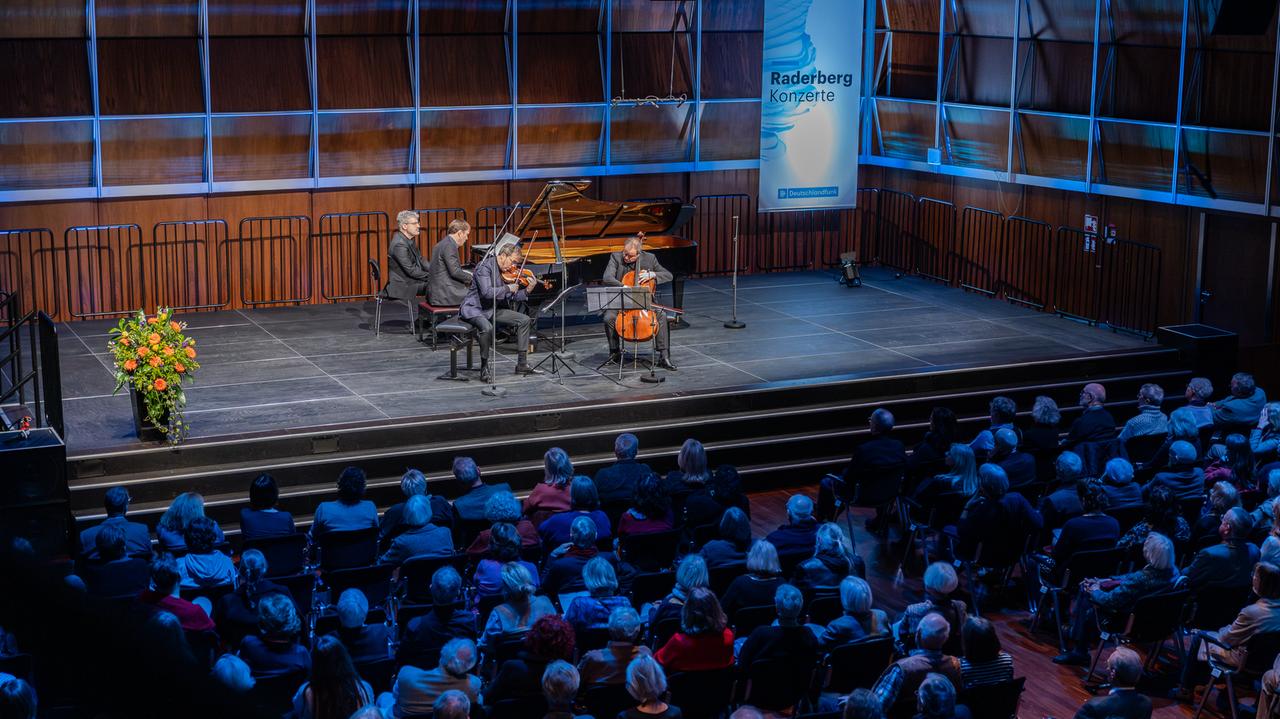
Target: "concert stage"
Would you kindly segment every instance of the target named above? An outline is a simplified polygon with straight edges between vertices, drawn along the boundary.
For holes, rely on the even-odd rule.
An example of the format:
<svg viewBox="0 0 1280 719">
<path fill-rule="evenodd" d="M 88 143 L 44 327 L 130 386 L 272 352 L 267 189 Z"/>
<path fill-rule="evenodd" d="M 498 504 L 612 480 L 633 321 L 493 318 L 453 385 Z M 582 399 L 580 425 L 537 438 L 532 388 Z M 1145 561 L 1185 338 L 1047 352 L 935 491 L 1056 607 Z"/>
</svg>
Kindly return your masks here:
<svg viewBox="0 0 1280 719">
<path fill-rule="evenodd" d="M 887 376 L 1078 357 L 1154 346 L 1149 342 L 913 278 L 895 279 L 891 271 L 866 270 L 861 288 L 845 288 L 828 272 L 765 274 L 739 277 L 738 315 L 747 328 L 733 331 L 722 326 L 731 315 L 730 279 L 719 277 L 688 281 L 685 294 L 688 328 L 672 332 L 673 357 L 679 368 L 660 384 L 639 383 L 643 371 L 629 368 L 623 384 L 593 370 L 608 354 L 599 322 L 570 327 L 569 349 L 576 353 L 575 374 L 515 377 L 512 345 L 501 346 L 496 375 L 508 393 L 499 399 L 482 395 L 482 383 L 438 380 L 450 363 L 446 340 L 435 353 L 409 335 L 406 311 L 399 303 L 384 303 L 381 336 L 373 334 L 374 303 L 367 302 L 186 314 L 190 335 L 196 338 L 203 366 L 188 393 L 189 446 L 241 436 L 294 435 L 460 415 L 468 417 L 579 405 L 616 405 L 651 396 L 682 397 L 724 388 L 760 387 L 779 382 L 824 382 L 838 378 Z M 62 324 L 58 330 L 69 454 L 74 458 L 143 448 L 134 433 L 128 395 L 113 396 L 106 332 L 116 322 L 105 320 Z M 550 343 L 542 342 L 532 361 L 541 360 Z M 558 333 L 557 322 L 542 333 Z"/>
</svg>

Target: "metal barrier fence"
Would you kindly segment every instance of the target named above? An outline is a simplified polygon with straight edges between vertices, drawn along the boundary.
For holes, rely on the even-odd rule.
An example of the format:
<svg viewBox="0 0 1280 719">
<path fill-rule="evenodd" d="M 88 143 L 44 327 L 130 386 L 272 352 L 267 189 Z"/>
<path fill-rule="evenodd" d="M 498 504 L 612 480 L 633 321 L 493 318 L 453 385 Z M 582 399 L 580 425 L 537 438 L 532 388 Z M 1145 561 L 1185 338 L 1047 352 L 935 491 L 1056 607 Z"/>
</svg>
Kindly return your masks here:
<svg viewBox="0 0 1280 719">
<path fill-rule="evenodd" d="M 697 208 L 687 237 L 698 244 L 697 275 L 726 274 L 732 272 L 736 266 L 739 272 L 748 272 L 755 266 L 756 235 L 757 219 L 753 199 L 745 194 L 696 195 L 691 202 Z M 734 256 L 733 234 L 735 230 L 734 217 L 737 217 L 738 246 L 737 257 Z"/>
<path fill-rule="evenodd" d="M 140 307 L 169 307 L 175 310 L 217 309 L 227 305 L 226 277 L 220 257 L 228 235 L 226 221 L 217 219 L 161 222 L 154 225 L 150 241 L 142 241 L 136 247 L 130 246 L 127 258 L 130 265 L 139 268 L 138 286 L 141 290 Z"/>
<path fill-rule="evenodd" d="M 918 200 L 917 221 L 914 252 L 914 273 L 922 277 L 950 285 L 952 278 L 952 265 L 956 248 L 956 207 L 951 203 L 923 197 Z"/>
<path fill-rule="evenodd" d="M 472 244 L 487 244 L 493 241 L 498 230 L 506 225 L 505 231 L 510 231 L 519 225 L 530 205 L 522 203 L 511 205 L 500 205 L 486 206 L 478 208 L 472 234 Z"/>
<path fill-rule="evenodd" d="M 456 219 L 467 220 L 466 210 L 459 208 L 442 208 L 440 209 L 414 209 L 419 216 L 420 232 L 418 239 L 420 250 L 424 258 L 430 259 L 435 243 L 445 235 L 449 224 Z M 467 245 L 459 251 L 469 252 L 470 237 Z"/>
<path fill-rule="evenodd" d="M 323 298 L 330 301 L 373 298 L 381 288 L 376 286 L 368 270 L 368 259 L 376 259 L 382 277 L 386 277 L 386 254 L 390 222 L 386 212 L 329 213 L 321 216 L 316 236 L 318 261 L 316 268 L 320 276 L 320 291 Z"/>
<path fill-rule="evenodd" d="M 917 231 L 919 205 L 915 195 L 898 191 L 881 189 L 878 195 L 876 206 L 877 225 L 874 255 L 870 258 L 881 264 L 903 272 L 910 272 L 913 265 L 912 250 Z"/>
<path fill-rule="evenodd" d="M 1001 292 L 1007 301 L 1033 307 L 1038 310 L 1043 310 L 1049 299 L 1051 287 L 1051 263 L 1053 236 L 1053 227 L 1046 223 L 1017 216 L 1006 218 L 1002 255 L 1005 265 L 1004 271 L 999 275 Z"/>
<path fill-rule="evenodd" d="M 954 271 L 956 283 L 962 288 L 995 297 L 999 291 L 999 269 L 1002 258 L 1002 250 L 1005 225 L 1003 216 L 997 212 L 969 206 L 962 209 L 959 248 L 955 255 Z"/>
<path fill-rule="evenodd" d="M 1152 332 L 1157 323 L 1162 259 L 1160 249 L 1151 245 L 1132 241 L 1120 240 L 1103 243 L 1102 314 L 1101 321 L 1114 329 L 1145 334 Z"/>
<path fill-rule="evenodd" d="M 230 242 L 236 247 L 239 270 L 239 296 L 242 304 L 249 307 L 276 304 L 295 304 L 309 301 L 312 295 L 311 288 L 312 247 L 310 218 L 305 216 L 247 217 L 240 222 L 237 238 Z"/>
<path fill-rule="evenodd" d="M 1087 234 L 1080 230 L 1063 227 L 1057 229 L 1057 241 L 1054 249 L 1053 262 L 1055 271 L 1052 310 L 1059 315 L 1096 323 L 1101 317 L 1100 298 L 1103 264 L 1103 257 L 1100 253 L 1096 236 Z"/>
<path fill-rule="evenodd" d="M 66 307 L 72 318 L 91 319 L 129 314 L 142 306 L 139 285 L 141 269 L 127 263 L 129 248 L 141 244 L 142 232 L 140 226 L 136 224 L 70 227 L 65 231 L 61 246 L 55 247 L 54 252 L 61 256 L 61 266 L 55 265 L 54 286 L 65 290 Z"/>
</svg>

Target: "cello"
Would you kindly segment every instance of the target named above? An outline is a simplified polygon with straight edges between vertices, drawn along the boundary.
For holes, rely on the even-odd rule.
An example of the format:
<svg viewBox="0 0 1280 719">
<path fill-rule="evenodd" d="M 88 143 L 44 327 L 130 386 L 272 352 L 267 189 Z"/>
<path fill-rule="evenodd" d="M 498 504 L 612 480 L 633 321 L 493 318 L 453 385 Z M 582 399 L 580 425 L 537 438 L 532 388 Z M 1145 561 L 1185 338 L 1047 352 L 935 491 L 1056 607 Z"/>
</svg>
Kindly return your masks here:
<svg viewBox="0 0 1280 719">
<path fill-rule="evenodd" d="M 630 342 L 643 342 L 651 340 L 658 331 L 660 321 L 665 321 L 660 312 L 648 309 L 627 309 L 618 313 L 614 321 L 614 328 L 620 338 Z M 636 269 L 626 272 L 621 280 L 623 287 L 646 287 L 651 298 L 656 293 L 656 279 L 650 272 L 648 277 L 642 280 Z M 649 303 L 653 307 L 680 315 L 682 310 Z M 644 235 L 641 231 L 638 236 L 643 243 Z"/>
</svg>

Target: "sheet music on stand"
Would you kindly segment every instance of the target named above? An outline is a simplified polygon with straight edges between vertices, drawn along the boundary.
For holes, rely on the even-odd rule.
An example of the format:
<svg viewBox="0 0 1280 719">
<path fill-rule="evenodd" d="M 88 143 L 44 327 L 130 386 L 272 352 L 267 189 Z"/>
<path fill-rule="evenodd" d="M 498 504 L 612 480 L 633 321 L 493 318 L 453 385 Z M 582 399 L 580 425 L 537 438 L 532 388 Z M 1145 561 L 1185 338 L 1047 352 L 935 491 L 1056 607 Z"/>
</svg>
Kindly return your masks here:
<svg viewBox="0 0 1280 719">
<path fill-rule="evenodd" d="M 594 312 L 636 310 L 654 310 L 653 295 L 647 287 L 620 286 L 586 287 L 587 312 Z M 641 379 L 647 383 L 662 382 L 665 378 L 654 374 L 653 362 L 656 355 L 656 343 L 657 335 L 655 332 L 649 341 L 651 345 L 651 358 L 649 362 L 649 375 Z M 618 381 L 622 380 L 623 362 L 619 360 Z M 666 321 L 663 317 L 658 321 Z"/>
</svg>

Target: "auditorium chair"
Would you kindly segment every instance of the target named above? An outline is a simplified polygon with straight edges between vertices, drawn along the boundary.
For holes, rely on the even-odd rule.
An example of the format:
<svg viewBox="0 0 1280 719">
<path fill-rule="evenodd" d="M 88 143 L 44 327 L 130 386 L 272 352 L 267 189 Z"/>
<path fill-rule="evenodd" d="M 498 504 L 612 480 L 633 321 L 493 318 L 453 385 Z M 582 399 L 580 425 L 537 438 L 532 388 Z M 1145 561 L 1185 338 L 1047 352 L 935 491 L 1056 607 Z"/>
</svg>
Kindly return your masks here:
<svg viewBox="0 0 1280 719">
<path fill-rule="evenodd" d="M 255 683 L 250 692 L 251 700 L 261 715 L 282 716 L 291 712 L 293 697 L 298 689 L 308 678 L 306 672 L 295 672 L 281 675 L 255 677 Z"/>
<path fill-rule="evenodd" d="M 989 542 L 979 542 L 971 559 L 956 558 L 966 578 L 971 601 L 971 607 L 975 616 L 982 617 L 979 578 L 983 576 L 993 576 L 999 581 L 995 588 L 1003 590 L 1009 585 L 1014 569 L 1022 560 L 1032 539 L 1031 534 L 1011 541 Z"/>
<path fill-rule="evenodd" d="M 375 695 L 384 692 L 391 691 L 397 671 L 396 663 L 394 658 L 390 657 L 371 661 L 353 663 L 360 677 L 369 683 Z"/>
<path fill-rule="evenodd" d="M 438 557 L 413 557 L 405 561 L 400 567 L 397 594 L 401 600 L 417 604 L 430 604 L 432 600 L 430 592 L 431 579 L 435 572 L 445 566 L 453 566 L 460 576 L 465 577 L 470 558 L 464 553 Z"/>
<path fill-rule="evenodd" d="M 673 672 L 667 676 L 671 704 L 680 708 L 683 716 L 692 718 L 697 717 L 717 717 L 727 710 L 732 698 L 734 679 L 732 666 L 722 669 L 679 672 Z"/>
<path fill-rule="evenodd" d="M 729 619 L 734 631 L 734 637 L 748 637 L 753 630 L 759 627 L 771 625 L 777 618 L 777 612 L 774 604 L 738 608 Z"/>
<path fill-rule="evenodd" d="M 432 351 L 436 351 L 438 335 L 436 325 L 444 318 L 458 314 L 460 308 L 456 306 L 435 305 L 425 298 L 418 305 L 417 320 L 415 324 L 415 333 L 420 341 L 424 341 L 426 332 L 431 331 L 431 345 Z"/>
<path fill-rule="evenodd" d="M 304 533 L 295 533 L 287 535 L 244 540 L 241 545 L 241 554 L 254 548 L 263 554 L 267 564 L 266 578 L 273 578 L 298 574 L 304 571 L 309 537 Z"/>
<path fill-rule="evenodd" d="M 529 719 L 529 717 L 541 717 L 547 713 L 547 706 L 545 698 L 540 695 L 532 695 L 525 697 L 514 697 L 498 701 L 486 708 L 487 719 Z"/>
<path fill-rule="evenodd" d="M 1151 644 L 1144 669 L 1149 670 L 1154 663 L 1165 641 L 1176 637 L 1189 595 L 1186 589 L 1175 589 L 1138 599 L 1130 612 L 1125 615 L 1098 616 L 1100 636 L 1085 682 L 1091 682 L 1102 653 L 1110 641 L 1118 646 L 1122 644 Z M 1181 661 L 1183 648 L 1180 642 L 1175 641 L 1174 645 Z"/>
<path fill-rule="evenodd" d="M 636 574 L 632 581 L 630 595 L 632 604 L 639 612 L 648 603 L 662 599 L 670 593 L 675 583 L 675 574 L 672 570 L 656 572 L 643 572 Z"/>
<path fill-rule="evenodd" d="M 789 658 L 758 659 L 740 670 L 745 677 L 745 687 L 741 692 L 742 702 L 760 708 L 778 711 L 793 707 L 798 709 L 801 703 L 806 700 L 814 679 L 814 666 Z"/>
<path fill-rule="evenodd" d="M 972 719 L 1016 719 L 1018 708 L 1026 679 L 1025 677 L 1018 677 L 1010 680 L 994 684 L 971 687 L 962 690 L 958 696 L 956 703 L 967 707 L 970 711 Z"/>
<path fill-rule="evenodd" d="M 674 615 L 665 617 L 653 623 L 650 630 L 651 648 L 655 651 L 663 647 L 666 643 L 673 635 L 681 630 L 682 624 L 681 615 Z"/>
<path fill-rule="evenodd" d="M 367 566 L 377 562 L 377 549 L 378 527 L 359 530 L 325 532 L 314 538 L 319 556 L 318 566 L 324 571 Z"/>
<path fill-rule="evenodd" d="M 623 559 L 640 570 L 649 572 L 658 571 L 673 566 L 681 537 L 681 530 L 672 529 L 661 531 L 627 535 L 619 538 L 619 549 Z"/>
<path fill-rule="evenodd" d="M 1280 632 L 1268 632 L 1253 635 L 1245 644 L 1246 658 L 1242 666 L 1237 668 L 1221 661 L 1209 653 L 1210 680 L 1197 706 L 1193 719 L 1198 719 L 1209 696 L 1221 681 L 1225 684 L 1232 719 L 1238 719 L 1238 712 L 1235 679 L 1245 679 L 1244 688 L 1251 688 L 1255 680 L 1271 669 L 1276 656 L 1280 653 Z M 1201 632 L 1200 636 L 1205 642 L 1222 646 L 1214 634 Z"/>
<path fill-rule="evenodd" d="M 285 577 L 275 577 L 271 579 L 272 582 L 285 588 L 290 594 L 300 617 L 305 617 L 312 609 L 316 579 L 314 573 L 307 572 Z"/>
<path fill-rule="evenodd" d="M 351 588 L 359 589 L 364 593 L 370 607 L 384 604 L 392 592 L 394 565 L 386 564 L 380 564 L 361 567 L 323 571 L 321 578 L 330 590 L 330 603 L 336 604 L 344 590 Z"/>
<path fill-rule="evenodd" d="M 745 562 L 734 562 L 709 569 L 709 588 L 718 597 L 722 597 L 733 580 L 738 576 L 747 573 Z"/>
<path fill-rule="evenodd" d="M 1163 446 L 1167 438 L 1164 434 L 1132 436 L 1124 442 L 1125 455 L 1136 469 L 1149 467 L 1155 455 Z"/>
<path fill-rule="evenodd" d="M 844 696 L 859 688 L 871 688 L 893 659 L 894 649 L 892 637 L 888 633 L 856 640 L 834 648 L 823 658 L 820 672 L 822 692 Z"/>
<path fill-rule="evenodd" d="M 918 542 L 921 551 L 925 568 L 930 564 L 928 540 L 933 537 L 940 542 L 946 528 L 956 526 L 969 497 L 960 492 L 947 492 L 936 496 L 929 505 L 922 504 L 911 498 L 904 496 L 899 498 L 900 517 L 907 540 L 900 566 L 904 566 L 913 555 L 913 550 Z"/>
<path fill-rule="evenodd" d="M 1122 535 L 1142 520 L 1145 509 L 1143 505 L 1132 505 L 1128 506 L 1109 508 L 1105 510 L 1105 514 L 1116 519 L 1119 525 L 1120 531 Z"/>
<path fill-rule="evenodd" d="M 314 628 L 314 633 L 317 638 L 338 631 L 341 625 L 337 612 L 331 609 L 315 617 Z M 366 616 L 366 624 L 385 623 L 386 615 L 385 609 L 381 606 L 371 606 Z"/>
<path fill-rule="evenodd" d="M 1066 651 L 1063 629 L 1064 608 L 1070 606 L 1070 601 L 1081 581 L 1088 578 L 1110 577 L 1117 574 L 1120 564 L 1124 561 L 1125 553 L 1116 547 L 1102 549 L 1077 551 L 1065 560 L 1060 581 L 1053 583 L 1041 574 L 1040 579 L 1040 594 L 1038 601 L 1034 601 L 1033 630 L 1039 626 L 1047 601 L 1050 607 L 1061 653 Z M 1025 571 L 1034 571 L 1028 566 Z M 1064 606 L 1062 599 L 1068 600 Z"/>
<path fill-rule="evenodd" d="M 809 622 L 825 626 L 835 619 L 843 615 L 843 607 L 839 596 L 835 594 L 819 594 L 811 599 L 807 608 Z"/>
<path fill-rule="evenodd" d="M 636 705 L 635 701 L 628 692 L 625 683 L 616 684 L 601 684 L 583 687 L 579 694 L 583 704 L 592 717 L 615 717 Z M 681 706 L 682 713 L 688 711 Z"/>
<path fill-rule="evenodd" d="M 905 480 L 905 466 L 897 465 L 891 467 L 859 468 L 857 474 L 857 480 L 852 487 L 848 487 L 846 482 L 836 475 L 827 475 L 840 482 L 836 487 L 841 488 L 847 493 L 847 497 L 841 497 L 841 502 L 832 521 L 838 522 L 841 515 L 845 515 L 849 537 L 854 536 L 851 509 L 855 507 L 876 509 L 879 513 L 884 511 L 897 500 Z"/>
</svg>

